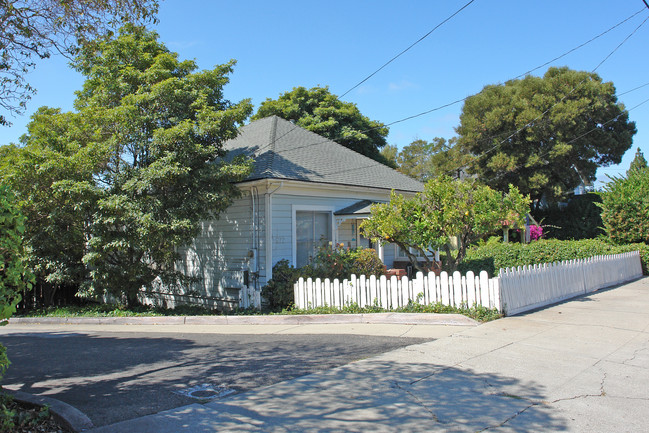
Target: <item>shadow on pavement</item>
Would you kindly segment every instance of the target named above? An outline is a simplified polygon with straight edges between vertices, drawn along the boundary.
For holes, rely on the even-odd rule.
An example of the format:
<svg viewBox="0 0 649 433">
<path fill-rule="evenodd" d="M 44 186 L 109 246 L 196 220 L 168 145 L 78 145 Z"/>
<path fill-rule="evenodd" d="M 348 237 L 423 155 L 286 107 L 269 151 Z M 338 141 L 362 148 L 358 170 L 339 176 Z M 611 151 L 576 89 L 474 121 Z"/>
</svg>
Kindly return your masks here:
<svg viewBox="0 0 649 433">
<path fill-rule="evenodd" d="M 346 364 L 352 361 L 424 341 L 420 339 L 404 339 L 386 337 L 307 335 L 303 336 L 184 334 L 172 338 L 163 334 L 149 334 L 145 337 L 134 333 L 92 334 L 57 332 L 1 335 L 0 340 L 8 349 L 8 354 L 12 363 L 2 382 L 6 388 L 56 398 L 77 408 L 89 416 L 96 426 L 110 424 L 197 402 L 198 400 L 175 393 L 200 384 L 220 385 L 239 392 L 275 383 Z"/>
</svg>

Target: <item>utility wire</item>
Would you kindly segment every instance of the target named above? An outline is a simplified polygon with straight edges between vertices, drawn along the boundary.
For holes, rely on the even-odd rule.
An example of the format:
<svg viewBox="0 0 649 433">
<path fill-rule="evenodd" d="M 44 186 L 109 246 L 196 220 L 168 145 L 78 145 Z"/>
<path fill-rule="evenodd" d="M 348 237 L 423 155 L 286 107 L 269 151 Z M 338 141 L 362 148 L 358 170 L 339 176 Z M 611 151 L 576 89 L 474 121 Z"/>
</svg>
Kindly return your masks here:
<svg viewBox="0 0 649 433">
<path fill-rule="evenodd" d="M 642 8 L 625 19 L 603 32 L 574 48 L 569 50 L 561 55 L 552 60 L 530 70 L 513 78 L 516 79 L 525 76 L 531 72 L 535 71 L 589 44 L 603 36 L 646 10 Z M 465 97 L 433 108 L 386 124 L 372 128 L 369 128 L 358 132 L 362 134 L 378 129 L 391 126 L 400 123 L 435 112 L 462 102 L 466 101 L 470 96 Z M 328 141 L 335 141 L 344 140 L 346 136 L 340 136 L 330 139 L 325 139 L 308 144 L 297 146 L 289 149 L 285 149 L 279 153 L 283 153 L 307 147 L 324 143 Z M 638 30 L 647 20 L 646 18 L 633 32 L 596 66 L 593 72 L 598 68 Z M 285 133 L 278 137 L 276 137 L 269 143 L 258 150 L 259 153 L 266 148 L 271 146 L 280 139 L 294 131 L 298 126 L 296 125 Z M 511 135 L 500 143 L 496 145 L 491 149 L 486 152 L 490 152 L 512 136 L 521 130 L 507 132 Z M 618 95 L 620 96 L 638 89 L 649 84 L 649 82 L 637 88 Z M 489 140 L 495 138 L 494 136 L 484 138 L 479 141 Z M 472 2 L 468 2 L 462 9 L 468 6 Z M 461 9 L 455 13 L 460 13 Z M 452 17 L 451 15 L 446 21 Z M 349 91 L 344 94 L 341 97 L 348 93 Z M 434 28 L 429 34 L 433 32 Z M 477 156 L 479 158 L 482 154 Z M 503 135 L 503 133 L 497 135 Z M 365 80 L 369 78 L 368 76 Z"/>
<path fill-rule="evenodd" d="M 444 24 L 449 21 L 476 0 L 471 0 L 463 6 L 437 25 L 431 30 L 419 39 L 413 43 L 408 47 L 393 57 L 372 73 L 342 94 L 340 97 L 341 98 L 348 94 L 350 92 L 355 89 L 368 80 L 388 65 L 422 41 Z"/>
<path fill-rule="evenodd" d="M 625 113 L 629 114 L 628 113 L 633 110 L 649 102 L 649 98 L 645 99 L 645 100 L 631 108 L 623 110 L 622 112 L 613 118 L 608 120 L 598 127 L 594 128 L 567 142 L 566 144 L 572 143 L 595 131 L 601 130 L 601 127 L 606 125 L 617 120 L 621 116 Z M 347 170 L 332 171 L 334 172 L 323 173 L 323 175 L 329 175 L 341 173 L 347 171 Z M 355 170 L 359 170 L 367 168 L 371 168 L 376 165 L 372 164 L 371 165 L 363 166 L 355 168 Z M 457 169 L 445 171 L 444 174 L 453 173 L 462 168 L 461 166 Z M 545 156 L 552 151 L 548 151 L 544 153 L 539 155 L 539 157 Z M 515 168 L 521 168 L 524 164 L 520 164 Z M 505 175 L 496 176 L 497 179 Z"/>
<path fill-rule="evenodd" d="M 590 78 L 586 77 L 574 87 L 565 95 L 559 100 L 535 118 L 501 141 L 488 150 L 476 156 L 476 158 L 481 158 L 494 150 L 517 134 L 530 127 L 533 126 L 536 121 L 542 118 L 554 108 L 561 103 Z M 609 53 L 604 58 L 591 72 L 592 74 L 600 67 L 626 42 L 649 20 L 649 16 L 641 23 L 619 44 Z"/>
</svg>

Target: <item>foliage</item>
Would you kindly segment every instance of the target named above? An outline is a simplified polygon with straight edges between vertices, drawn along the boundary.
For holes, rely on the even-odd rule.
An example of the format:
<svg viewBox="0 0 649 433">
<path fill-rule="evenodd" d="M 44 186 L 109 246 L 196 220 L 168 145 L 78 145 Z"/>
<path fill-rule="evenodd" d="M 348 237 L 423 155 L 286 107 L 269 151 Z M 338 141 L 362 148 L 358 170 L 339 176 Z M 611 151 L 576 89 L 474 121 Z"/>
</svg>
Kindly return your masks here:
<svg viewBox="0 0 649 433">
<path fill-rule="evenodd" d="M 0 256 L 1 260 L 0 265 L 0 326 L 6 325 L 9 318 L 15 312 L 17 304 L 21 301 L 21 292 L 31 289 L 33 281 L 33 274 L 26 268 L 24 260 L 24 249 L 22 236 L 24 232 L 25 217 L 16 209 L 13 193 L 5 186 L 0 186 Z"/>
<path fill-rule="evenodd" d="M 371 120 L 362 114 L 354 103 L 341 101 L 337 96 L 331 93 L 327 87 L 316 87 L 309 89 L 302 87 L 295 87 L 292 91 L 283 93 L 275 100 L 269 98 L 262 102 L 257 112 L 251 119 L 255 120 L 274 115 L 293 121 L 299 126 L 336 142 L 346 147 L 382 163 L 390 165 L 388 160 L 378 151 L 386 145 L 386 138 L 389 131 L 388 127 L 377 121 Z"/>
<path fill-rule="evenodd" d="M 26 268 L 24 258 L 24 249 L 22 236 L 24 232 L 24 216 L 20 214 L 15 205 L 13 193 L 5 186 L 0 186 L 0 312 L 0 326 L 6 325 L 9 318 L 16 312 L 16 307 L 22 298 L 21 292 L 30 290 L 33 282 L 33 274 Z M 9 364 L 4 345 L 0 344 L 0 379 L 4 374 Z"/>
<path fill-rule="evenodd" d="M 279 261 L 273 266 L 272 277 L 262 289 L 261 294 L 268 303 L 268 307 L 272 310 L 290 307 L 294 302 L 294 285 L 301 275 L 301 270 L 290 265 L 288 260 L 284 259 Z"/>
<path fill-rule="evenodd" d="M 602 201 L 600 195 L 596 193 L 586 193 L 588 194 L 576 195 L 569 199 L 567 205 L 561 208 L 555 203 L 550 204 L 548 208 L 535 210 L 533 214 L 537 221 L 541 221 L 544 228 L 544 235 L 546 238 L 566 240 L 572 239 L 575 240 L 596 238 L 604 233 L 601 215 L 601 209 L 598 204 Z"/>
<path fill-rule="evenodd" d="M 461 152 L 459 148 L 456 144 L 457 139 L 453 138 L 447 141 L 443 138 L 436 137 L 430 142 L 423 140 L 416 140 L 403 148 L 395 157 L 396 164 L 399 171 L 423 182 L 442 175 L 446 175 L 456 178 L 460 178 L 462 169 L 468 164 L 470 156 Z"/>
<path fill-rule="evenodd" d="M 366 249 L 362 248 L 352 249 L 346 249 L 342 243 L 341 245 L 332 247 L 328 245 L 324 245 L 319 248 L 315 256 L 309 266 L 302 269 L 300 275 L 304 277 L 337 279 L 341 280 L 349 278 L 352 274 L 369 276 L 372 275 L 379 276 L 383 274 L 384 270 L 384 266 L 374 249 Z"/>
<path fill-rule="evenodd" d="M 61 113 L 57 110 L 43 109 L 34 117 L 27 134 L 22 140 L 25 152 L 16 156 L 26 167 L 32 160 L 39 163 L 15 183 L 26 187 L 19 191 L 28 208 L 43 217 L 29 229 L 36 253 L 44 251 L 43 260 L 48 261 L 57 245 L 73 245 L 70 255 L 57 263 L 69 274 L 80 265 L 85 272 L 82 278 L 88 278 L 83 294 L 94 297 L 109 292 L 131 304 L 137 303 L 137 292 L 159 278 L 169 284 L 186 282 L 184 275 L 175 271 L 176 249 L 195 238 L 201 219 L 218 216 L 238 193 L 234 183 L 249 174 L 250 162 L 241 160 L 224 161 L 223 141 L 237 136 L 237 128 L 252 112 L 249 100 L 233 103 L 223 98 L 223 89 L 234 66 L 233 61 L 199 73 L 194 61 L 181 61 L 160 42 L 156 33 L 126 24 L 116 37 L 84 45 L 73 65 L 87 78 L 75 101 L 76 113 Z M 51 276 L 52 270 L 43 264 L 44 274 Z M 48 176 L 41 180 L 41 171 Z M 48 168 L 41 170 L 40 162 Z"/>
<path fill-rule="evenodd" d="M 483 236 L 505 227 L 522 226 L 524 217 L 528 211 L 529 199 L 521 195 L 514 186 L 505 195 L 472 180 L 458 181 L 446 176 L 441 176 L 426 183 L 424 192 L 410 199 L 393 192 L 389 203 L 373 205 L 371 217 L 362 223 L 361 228 L 366 236 L 377 241 L 394 243 L 404 251 L 416 269 L 422 270 L 417 261 L 417 255 L 410 252 L 411 248 L 419 252 L 421 257 L 426 257 L 426 267 L 432 266 L 428 257 L 434 255 L 435 250 L 441 248 L 445 249 L 444 265 L 447 270 L 453 271 L 464 258 L 468 246 Z M 457 254 L 452 253 L 449 238 L 457 238 L 458 248 Z"/>
<path fill-rule="evenodd" d="M 280 314 L 294 315 L 309 314 L 362 314 L 388 312 L 407 313 L 426 313 L 449 314 L 461 314 L 478 321 L 485 322 L 501 318 L 502 314 L 495 309 L 490 309 L 482 306 L 476 305 L 472 307 L 463 306 L 459 308 L 438 303 L 434 303 L 426 305 L 411 302 L 407 305 L 393 310 L 387 310 L 378 306 L 368 306 L 361 308 L 355 303 L 347 304 L 341 308 L 333 307 L 318 307 L 310 309 L 283 309 Z"/>
<path fill-rule="evenodd" d="M 178 305 L 174 308 L 168 308 L 139 305 L 132 307 L 126 307 L 121 305 L 102 303 L 89 303 L 85 305 L 71 306 L 55 306 L 31 310 L 17 313 L 17 316 L 22 317 L 139 317 L 162 316 L 184 316 L 215 315 L 220 314 L 218 310 L 212 309 L 197 305 Z"/>
<path fill-rule="evenodd" d="M 643 169 L 648 167 L 648 163 L 639 147 L 638 147 L 635 154 L 634 158 L 631 163 L 629 169 L 626 174 L 629 175 L 632 171 L 639 170 Z"/>
<path fill-rule="evenodd" d="M 633 136 L 636 132 L 635 123 L 630 121 L 623 105 L 618 103 L 613 83 L 603 81 L 597 74 L 572 70 L 565 68 L 549 68 L 543 77 L 527 76 L 523 79 L 509 81 L 501 85 L 490 85 L 465 101 L 457 130 L 460 148 L 474 156 L 468 170 L 478 175 L 480 180 L 491 187 L 503 191 L 512 183 L 524 194 L 529 194 L 534 200 L 559 198 L 582 183 L 594 182 L 597 168 L 620 163 L 622 156 L 631 145 Z"/>
<path fill-rule="evenodd" d="M 0 392 L 0 431 L 5 432 L 38 432 L 45 431 L 49 432 L 62 431 L 60 426 L 54 420 L 48 406 L 34 407 L 26 407 L 14 400 L 12 396 Z"/>
<path fill-rule="evenodd" d="M 0 32 L 0 94 L 0 107 L 12 113 L 19 113 L 23 111 L 28 100 L 35 91 L 26 81 L 25 77 L 34 66 L 36 58 L 48 58 L 54 51 L 69 56 L 76 54 L 79 46 L 85 44 L 94 39 L 111 35 L 114 28 L 126 22 L 144 23 L 154 21 L 158 6 L 158 0 L 94 0 L 90 2 L 78 0 L 5 0 L 0 3 L 2 14 L 2 32 Z M 4 115 L 0 115 L 0 125 L 9 123 Z"/>
<path fill-rule="evenodd" d="M 103 193 L 92 178 L 105 165 L 105 157 L 100 149 L 87 143 L 101 140 L 99 134 L 83 122 L 78 113 L 63 113 L 58 109 L 42 107 L 33 116 L 27 132 L 21 139 L 21 146 L 10 145 L 0 148 L 0 164 L 2 181 L 10 185 L 17 194 L 17 205 L 26 218 L 25 242 L 29 247 L 28 264 L 36 275 L 40 285 L 47 285 L 53 288 L 49 296 L 54 296 L 56 289 L 64 285 L 79 286 L 88 276 L 81 260 L 90 236 L 88 224 L 98 197 Z"/>
<path fill-rule="evenodd" d="M 601 239 L 571 240 L 543 239 L 529 244 L 513 243 L 491 243 L 478 246 L 468 250 L 466 261 L 459 266 L 460 272 L 464 273 L 470 270 L 477 273 L 485 269 L 491 276 L 496 275 L 501 268 L 505 268 L 536 264 L 551 263 L 575 259 L 583 259 L 599 255 L 607 255 L 639 250 L 644 273 L 647 274 L 647 265 L 649 261 L 649 246 L 645 244 L 635 244 L 615 245 Z"/>
<path fill-rule="evenodd" d="M 353 274 L 358 276 L 363 275 L 368 276 L 372 275 L 379 276 L 383 274 L 385 268 L 375 250 L 359 248 L 355 249 L 346 249 L 343 245 L 334 247 L 326 244 L 320 247 L 309 265 L 300 268 L 296 268 L 290 265 L 288 260 L 281 260 L 274 265 L 272 278 L 262 289 L 262 295 L 268 303 L 268 307 L 272 310 L 291 307 L 294 302 L 294 285 L 300 277 L 306 278 L 337 279 L 341 280 L 347 279 Z"/>
<path fill-rule="evenodd" d="M 386 161 L 389 166 L 397 167 L 396 159 L 399 152 L 397 147 L 393 145 L 386 144 L 380 151 L 381 154 Z"/>
<path fill-rule="evenodd" d="M 639 168 L 629 171 L 627 177 L 619 177 L 613 178 L 605 185 L 601 203 L 602 212 L 601 216 L 603 221 L 605 230 L 609 238 L 618 243 L 644 242 L 649 245 L 649 168 Z"/>
</svg>

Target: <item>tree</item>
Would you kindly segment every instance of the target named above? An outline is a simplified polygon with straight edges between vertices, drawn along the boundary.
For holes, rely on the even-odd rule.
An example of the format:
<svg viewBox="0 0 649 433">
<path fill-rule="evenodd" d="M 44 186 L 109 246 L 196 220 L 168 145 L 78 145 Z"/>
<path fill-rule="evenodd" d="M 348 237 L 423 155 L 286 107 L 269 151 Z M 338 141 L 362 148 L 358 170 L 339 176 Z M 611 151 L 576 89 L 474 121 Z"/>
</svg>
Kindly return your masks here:
<svg viewBox="0 0 649 433">
<path fill-rule="evenodd" d="M 613 83 L 603 81 L 597 74 L 572 70 L 565 68 L 549 68 L 543 77 L 528 76 L 523 79 L 509 81 L 502 85 L 490 85 L 465 101 L 457 130 L 460 148 L 474 156 L 469 168 L 471 173 L 476 173 L 485 184 L 504 192 L 510 184 L 516 185 L 522 193 L 529 194 L 537 202 L 544 197 L 550 200 L 561 197 L 582 183 L 594 181 L 597 167 L 620 163 L 623 153 L 631 146 L 633 136 L 636 132 L 635 123 L 630 121 L 623 105 L 618 103 Z"/>
<path fill-rule="evenodd" d="M 380 154 L 380 149 L 387 145 L 386 138 L 389 131 L 388 127 L 377 121 L 371 120 L 361 113 L 355 104 L 342 101 L 329 91 L 328 87 L 316 87 L 309 89 L 302 87 L 295 87 L 292 91 L 281 94 L 278 99 L 274 100 L 269 98 L 262 102 L 257 112 L 251 119 L 255 120 L 274 115 L 292 121 L 297 125 L 334 141 L 357 152 L 383 163 L 389 165 L 388 160 Z"/>
<path fill-rule="evenodd" d="M 447 175 L 452 177 L 459 178 L 464 167 L 468 164 L 469 156 L 462 153 L 456 143 L 456 137 L 449 140 L 438 137 L 429 142 L 419 139 L 404 147 L 398 154 L 395 159 L 399 171 L 423 182 L 442 175 Z"/>
<path fill-rule="evenodd" d="M 417 251 L 421 257 L 425 257 L 428 268 L 431 264 L 429 258 L 438 249 L 445 249 L 444 267 L 450 271 L 455 270 L 465 257 L 467 247 L 483 236 L 505 227 L 521 226 L 529 209 L 529 197 L 522 196 L 516 187 L 511 186 L 505 195 L 473 180 L 455 180 L 448 176 L 441 176 L 427 182 L 424 191 L 413 198 L 407 198 L 393 192 L 389 203 L 372 205 L 370 218 L 364 221 L 361 226 L 365 236 L 378 241 L 395 243 L 404 251 L 416 269 L 422 270 L 417 261 L 417 254 L 413 254 L 410 249 Z M 451 250 L 449 238 L 457 238 L 458 247 L 456 255 Z"/>
<path fill-rule="evenodd" d="M 397 147 L 396 146 L 387 144 L 387 145 L 382 148 L 380 152 L 383 157 L 387 162 L 388 160 L 388 165 L 395 167 L 397 167 L 397 164 L 396 159 L 399 152 Z"/>
<path fill-rule="evenodd" d="M 639 169 L 647 168 L 648 164 L 642 152 L 639 147 L 638 147 L 634 158 L 630 165 L 629 169 L 627 172 L 627 177 L 632 171 L 637 170 L 641 170 Z"/>
<path fill-rule="evenodd" d="M 155 20 L 158 7 L 158 0 L 95 0 L 91 1 L 75 0 L 0 0 L 0 22 L 2 29 L 0 33 L 0 87 L 2 95 L 0 99 L 0 107 L 11 113 L 20 113 L 25 107 L 27 101 L 35 91 L 25 80 L 25 76 L 35 65 L 35 58 L 49 58 L 54 51 L 72 57 L 77 51 L 79 46 L 97 38 L 111 35 L 114 28 L 126 22 L 142 23 Z M 9 123 L 4 115 L 0 115 L 0 125 L 5 125 Z"/>
<path fill-rule="evenodd" d="M 94 176 L 102 171 L 106 158 L 102 147 L 94 145 L 102 140 L 97 130 L 90 128 L 78 113 L 63 113 L 58 109 L 42 107 L 32 117 L 27 133 L 21 139 L 21 146 L 10 145 L 0 148 L 0 180 L 10 185 L 16 193 L 17 205 L 27 221 L 24 239 L 29 248 L 28 261 L 30 269 L 36 274 L 40 293 L 44 294 L 46 303 L 51 304 L 58 289 L 65 286 L 78 287 L 87 279 L 87 273 L 82 261 L 87 243 L 90 239 L 89 225 L 97 199 L 104 192 L 95 184 Z"/>
<path fill-rule="evenodd" d="M 630 243 L 643 242 L 649 244 L 649 203 L 649 167 L 630 170 L 626 177 L 614 177 L 605 185 L 601 205 L 602 211 L 601 215 L 606 233 L 610 239 L 617 243 Z"/>
<path fill-rule="evenodd" d="M 78 192 L 91 209 L 84 218 L 86 241 L 83 246 L 83 264 L 88 272 L 88 280 L 83 293 L 94 297 L 109 292 L 135 305 L 140 288 L 149 287 L 158 279 L 169 284 L 185 282 L 184 276 L 175 270 L 176 248 L 188 243 L 198 234 L 200 220 L 219 215 L 239 192 L 234 183 L 247 175 L 251 167 L 249 161 L 237 160 L 226 162 L 222 142 L 236 136 L 238 128 L 253 111 L 249 100 L 233 103 L 223 98 L 223 89 L 234 66 L 234 60 L 206 71 L 197 71 L 194 61 L 181 61 L 160 42 L 157 35 L 141 27 L 126 24 L 116 37 L 83 46 L 73 65 L 87 78 L 75 102 L 76 113 L 61 113 L 46 110 L 32 121 L 29 132 L 23 139 L 26 148 L 44 147 L 49 151 L 59 144 L 53 137 L 53 124 L 62 128 L 59 134 L 71 153 L 70 158 L 78 159 L 83 166 L 85 178 L 62 172 L 55 182 L 45 184 L 46 189 L 65 184 L 65 191 Z M 44 229 L 58 233 L 66 229 L 53 223 Z"/>
<path fill-rule="evenodd" d="M 24 251 L 22 235 L 24 231 L 24 218 L 16 208 L 13 194 L 7 186 L 0 184 L 0 326 L 6 325 L 21 299 L 21 293 L 31 288 L 33 277 L 24 264 Z M 5 347 L 0 344 L 0 376 L 1 378 L 9 364 Z"/>
</svg>

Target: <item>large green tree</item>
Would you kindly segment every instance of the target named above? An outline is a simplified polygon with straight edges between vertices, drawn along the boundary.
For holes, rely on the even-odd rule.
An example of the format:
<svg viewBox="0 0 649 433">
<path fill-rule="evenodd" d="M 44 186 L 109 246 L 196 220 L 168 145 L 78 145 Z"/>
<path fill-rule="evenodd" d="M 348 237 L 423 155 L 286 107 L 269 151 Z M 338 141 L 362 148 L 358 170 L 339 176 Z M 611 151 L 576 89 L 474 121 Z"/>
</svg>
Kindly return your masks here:
<svg viewBox="0 0 649 433">
<path fill-rule="evenodd" d="M 408 198 L 393 192 L 389 203 L 372 205 L 370 218 L 364 221 L 361 226 L 364 236 L 382 242 L 389 242 L 398 245 L 406 254 L 416 269 L 421 269 L 416 256 L 424 257 L 430 267 L 430 258 L 439 248 L 445 251 L 444 268 L 453 272 L 465 258 L 467 247 L 483 236 L 501 229 L 523 224 L 525 216 L 529 210 L 529 197 L 521 195 L 516 187 L 511 186 L 505 194 L 478 183 L 474 180 L 455 180 L 448 176 L 441 176 L 427 182 L 423 192 L 412 198 Z M 457 252 L 451 251 L 450 238 L 457 238 Z"/>
<path fill-rule="evenodd" d="M 604 81 L 595 73 L 576 71 L 564 67 L 549 69 L 543 77 L 528 76 L 523 79 L 509 81 L 504 84 L 487 86 L 479 93 L 467 99 L 463 107 L 457 131 L 461 148 L 473 156 L 469 171 L 477 174 L 483 183 L 503 191 L 511 184 L 518 186 L 522 192 L 537 200 L 543 197 L 550 199 L 561 197 L 580 184 L 594 181 L 597 167 L 620 163 L 623 154 L 630 148 L 636 130 L 622 104 L 618 103 L 613 83 Z"/>
<path fill-rule="evenodd" d="M 22 137 L 20 146 L 12 145 L 0 148 L 1 181 L 11 185 L 17 194 L 17 205 L 27 219 L 24 236 L 29 249 L 29 266 L 36 273 L 40 291 L 48 303 L 52 301 L 58 289 L 64 286 L 78 286 L 86 280 L 87 273 L 82 261 L 86 246 L 90 238 L 89 228 L 96 201 L 104 192 L 93 178 L 104 168 L 106 157 L 104 147 L 95 145 L 103 140 L 98 130 L 84 122 L 79 113 L 63 113 L 58 109 L 42 107 L 33 115 L 26 134 Z"/>
<path fill-rule="evenodd" d="M 111 35 L 113 30 L 126 22 L 143 23 L 155 20 L 158 7 L 158 0 L 0 0 L 0 80 L 0 108 L 12 114 L 21 113 L 30 97 L 35 91 L 26 80 L 27 73 L 35 67 L 35 59 L 49 58 L 52 53 L 60 53 L 67 56 L 73 56 L 80 46 L 98 38 Z M 0 113 L 0 125 L 9 123 L 5 115 Z"/>
<path fill-rule="evenodd" d="M 234 66 L 234 61 L 199 72 L 194 61 L 181 61 L 160 42 L 157 35 L 141 27 L 127 25 L 121 29 L 118 36 L 83 46 L 73 65 L 86 77 L 83 89 L 76 94 L 75 113 L 59 113 L 45 110 L 47 115 L 34 118 L 29 133 L 23 139 L 24 147 L 52 146 L 52 127 L 47 123 L 66 124 L 60 135 L 75 140 L 72 157 L 85 161 L 88 178 L 79 179 L 63 172 L 51 186 L 65 185 L 67 191 L 79 192 L 91 208 L 84 231 L 87 241 L 84 245 L 83 263 L 89 273 L 85 291 L 91 296 L 107 292 L 120 296 L 130 304 L 136 303 L 138 291 L 143 287 L 150 287 L 157 278 L 169 284 L 182 282 L 183 276 L 175 271 L 176 248 L 188 243 L 197 233 L 201 219 L 218 216 L 238 193 L 234 183 L 249 173 L 250 163 L 242 160 L 224 161 L 223 141 L 236 136 L 238 128 L 253 111 L 249 100 L 233 103 L 223 98 L 223 89 Z M 48 226 L 48 230 L 56 231 L 58 227 Z"/>
<path fill-rule="evenodd" d="M 316 87 L 309 89 L 302 87 L 295 87 L 292 91 L 283 93 L 276 100 L 268 98 L 262 103 L 252 119 L 254 120 L 273 115 L 293 121 L 299 126 L 335 141 L 344 146 L 373 159 L 389 165 L 388 160 L 380 153 L 380 149 L 386 146 L 386 137 L 389 131 L 388 127 L 363 115 L 355 104 L 342 101 L 329 91 L 328 87 Z"/>
</svg>

